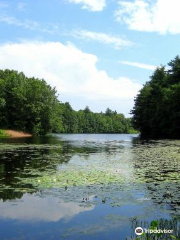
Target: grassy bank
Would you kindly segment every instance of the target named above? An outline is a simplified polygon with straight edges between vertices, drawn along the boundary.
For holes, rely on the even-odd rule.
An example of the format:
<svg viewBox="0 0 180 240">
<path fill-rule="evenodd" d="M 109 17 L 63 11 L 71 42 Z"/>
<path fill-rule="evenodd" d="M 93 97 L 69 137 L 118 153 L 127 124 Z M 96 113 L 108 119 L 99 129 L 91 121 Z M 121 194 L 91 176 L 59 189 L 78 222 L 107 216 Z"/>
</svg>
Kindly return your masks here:
<svg viewBox="0 0 180 240">
<path fill-rule="evenodd" d="M 0 137 L 9 137 L 8 133 L 4 130 L 0 129 Z"/>
</svg>

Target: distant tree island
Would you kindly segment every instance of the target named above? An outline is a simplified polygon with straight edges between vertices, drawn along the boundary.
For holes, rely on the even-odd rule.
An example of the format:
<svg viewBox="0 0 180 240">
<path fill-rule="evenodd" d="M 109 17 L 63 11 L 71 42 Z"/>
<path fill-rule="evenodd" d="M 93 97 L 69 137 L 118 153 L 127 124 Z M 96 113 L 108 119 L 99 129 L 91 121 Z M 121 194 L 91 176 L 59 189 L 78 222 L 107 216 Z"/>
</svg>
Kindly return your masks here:
<svg viewBox="0 0 180 240">
<path fill-rule="evenodd" d="M 134 127 L 141 132 L 141 137 L 146 138 L 169 138 L 180 139 L 180 60 L 179 55 L 173 60 L 168 63 L 168 69 L 164 66 L 157 68 L 151 77 L 151 80 L 145 84 L 143 88 L 140 91 L 135 100 L 135 105 L 133 111 L 132 109 Z"/>
<path fill-rule="evenodd" d="M 88 106 L 83 110 L 75 111 L 68 102 L 63 103 L 58 100 L 58 96 L 56 90 L 46 83 L 44 79 L 30 78 L 26 77 L 24 73 L 6 69 L 7 70 L 0 70 L 0 129 L 12 129 L 31 133 L 35 135 L 44 135 L 48 133 L 122 133 L 136 133 L 132 126 L 131 118 L 125 118 L 123 114 L 119 114 L 115 111 L 108 108 L 104 113 L 95 113 L 90 110 Z M 1 131 L 1 135 L 4 135 L 3 131 Z"/>
</svg>

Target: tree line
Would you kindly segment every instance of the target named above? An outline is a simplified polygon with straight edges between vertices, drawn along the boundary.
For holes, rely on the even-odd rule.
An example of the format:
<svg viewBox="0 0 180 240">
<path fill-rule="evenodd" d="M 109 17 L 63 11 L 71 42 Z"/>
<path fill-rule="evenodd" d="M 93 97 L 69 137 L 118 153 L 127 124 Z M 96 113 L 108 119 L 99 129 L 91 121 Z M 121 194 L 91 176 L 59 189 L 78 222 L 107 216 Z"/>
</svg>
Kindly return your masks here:
<svg viewBox="0 0 180 240">
<path fill-rule="evenodd" d="M 133 117 L 133 123 L 134 127 L 140 131 L 143 138 L 180 138 L 180 60 L 179 56 L 178 56 L 168 63 L 168 67 L 162 66 L 157 68 L 154 72 L 150 79 L 143 87 L 135 99 L 135 103 L 134 107 L 132 111 Z"/>
<path fill-rule="evenodd" d="M 129 133 L 134 132 L 130 118 L 125 118 L 123 114 L 119 114 L 115 111 L 108 108 L 104 113 L 95 113 L 90 110 L 88 106 L 83 110 L 75 111 L 68 102 L 64 103 L 60 102 L 55 88 L 53 88 L 42 79 L 32 78 L 25 77 L 24 73 L 6 69 L 7 70 L 0 70 L 0 129 L 12 129 L 30 132 L 36 135 L 44 135 L 51 132 L 58 133 Z"/>
</svg>

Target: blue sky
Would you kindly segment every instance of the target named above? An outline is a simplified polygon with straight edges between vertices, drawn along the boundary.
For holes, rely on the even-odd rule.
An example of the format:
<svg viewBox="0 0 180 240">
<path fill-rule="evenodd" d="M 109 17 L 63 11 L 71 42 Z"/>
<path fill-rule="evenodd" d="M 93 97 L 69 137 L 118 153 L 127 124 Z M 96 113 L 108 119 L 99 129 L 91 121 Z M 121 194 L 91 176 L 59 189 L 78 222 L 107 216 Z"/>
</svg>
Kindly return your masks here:
<svg viewBox="0 0 180 240">
<path fill-rule="evenodd" d="M 69 101 L 75 110 L 82 109 L 87 105 L 94 111 L 98 112 L 103 111 L 108 107 L 129 116 L 129 113 L 133 106 L 133 100 L 139 90 L 152 74 L 155 68 L 161 64 L 165 65 L 176 56 L 180 54 L 179 44 L 180 42 L 180 17 L 179 13 L 180 5 L 180 0 L 59 0 L 25 0 L 21 1 L 15 0 L 0 1 L 0 69 L 6 69 L 7 68 L 22 71 L 28 76 L 34 76 L 39 78 L 43 78 L 51 85 L 56 87 L 59 94 L 59 98 L 62 102 Z"/>
</svg>

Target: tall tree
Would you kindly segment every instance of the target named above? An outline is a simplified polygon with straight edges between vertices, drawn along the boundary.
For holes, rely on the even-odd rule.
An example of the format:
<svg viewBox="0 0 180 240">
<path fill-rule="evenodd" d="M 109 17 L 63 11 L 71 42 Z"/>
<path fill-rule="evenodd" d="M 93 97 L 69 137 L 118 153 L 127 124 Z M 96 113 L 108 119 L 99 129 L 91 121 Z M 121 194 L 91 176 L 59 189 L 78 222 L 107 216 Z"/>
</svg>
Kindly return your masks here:
<svg viewBox="0 0 180 240">
<path fill-rule="evenodd" d="M 134 107 L 132 111 L 133 117 L 133 123 L 135 127 L 141 132 L 141 137 L 160 138 L 180 138 L 180 82 L 180 59 L 178 55 L 176 58 L 169 63 L 169 69 L 170 70 L 166 71 L 164 66 L 157 68 L 152 76 L 150 81 L 146 83 L 139 93 L 136 98 Z"/>
</svg>

